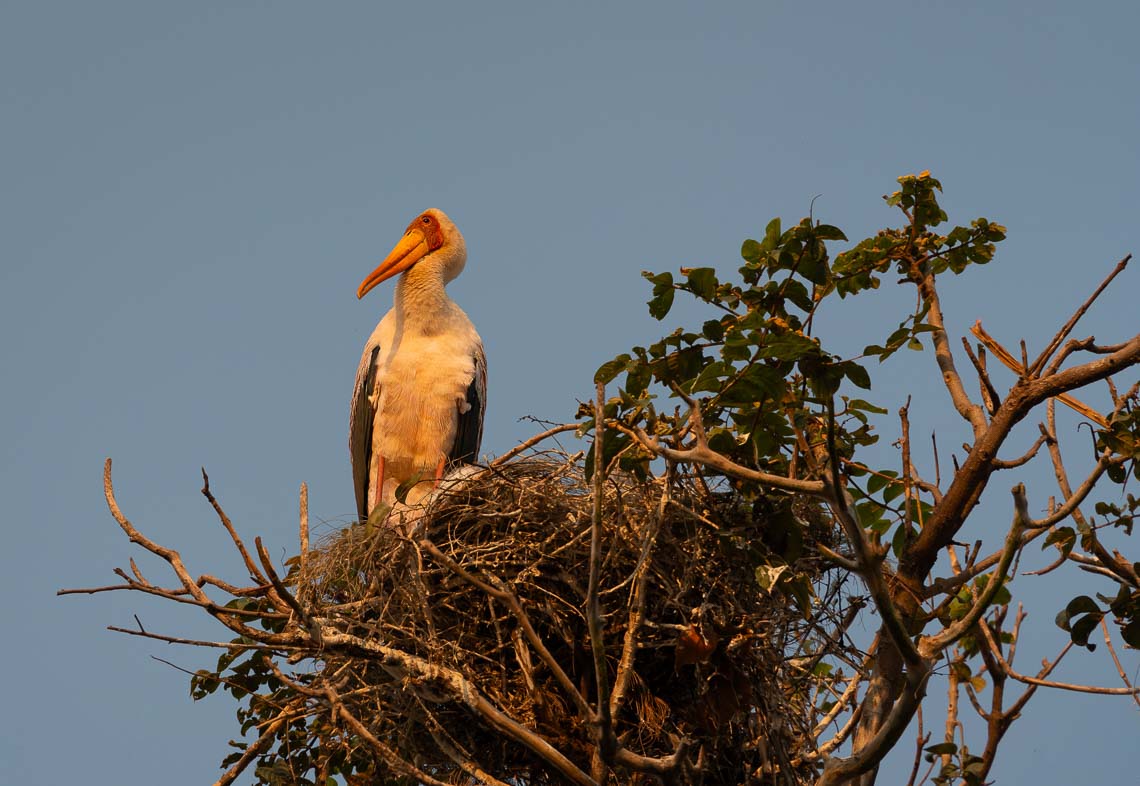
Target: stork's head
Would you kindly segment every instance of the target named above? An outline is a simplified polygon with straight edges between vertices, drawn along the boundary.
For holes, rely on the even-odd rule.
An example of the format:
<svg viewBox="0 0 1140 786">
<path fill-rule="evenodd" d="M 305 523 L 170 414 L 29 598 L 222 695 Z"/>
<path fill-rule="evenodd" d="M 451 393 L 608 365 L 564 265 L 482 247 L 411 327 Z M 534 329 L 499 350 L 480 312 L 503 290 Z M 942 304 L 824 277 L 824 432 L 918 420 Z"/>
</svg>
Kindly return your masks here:
<svg viewBox="0 0 1140 786">
<path fill-rule="evenodd" d="M 363 281 L 358 289 L 358 298 L 362 298 L 366 293 L 380 283 L 415 266 L 421 267 L 430 266 L 437 269 L 442 276 L 444 283 L 450 282 L 462 271 L 466 260 L 465 242 L 459 230 L 443 211 L 432 207 L 421 214 L 409 224 L 403 237 L 382 263 Z"/>
</svg>

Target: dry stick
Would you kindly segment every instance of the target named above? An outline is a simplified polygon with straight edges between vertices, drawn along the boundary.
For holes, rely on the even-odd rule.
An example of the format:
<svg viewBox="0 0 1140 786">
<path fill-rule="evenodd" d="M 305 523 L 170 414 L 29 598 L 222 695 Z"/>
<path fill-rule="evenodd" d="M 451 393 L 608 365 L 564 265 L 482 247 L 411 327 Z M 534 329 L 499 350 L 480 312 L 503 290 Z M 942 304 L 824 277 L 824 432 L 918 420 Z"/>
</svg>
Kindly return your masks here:
<svg viewBox="0 0 1140 786">
<path fill-rule="evenodd" d="M 112 462 L 109 457 L 105 462 L 104 473 L 104 493 L 110 512 L 130 540 L 165 560 L 172 568 L 186 590 L 209 613 L 233 631 L 256 640 L 265 641 L 275 640 L 287 643 L 292 641 L 291 637 L 264 633 L 251 628 L 240 622 L 237 616 L 215 610 L 216 606 L 189 574 L 182 561 L 180 554 L 175 550 L 161 546 L 143 535 L 134 527 L 121 511 L 115 498 L 112 480 Z"/>
<path fill-rule="evenodd" d="M 130 541 L 139 545 L 168 562 L 178 577 L 186 591 L 202 604 L 209 605 L 211 601 L 188 573 L 177 551 L 161 546 L 142 535 L 123 514 L 115 499 L 111 476 L 112 462 L 110 458 L 105 460 L 104 474 L 104 493 L 109 509 L 116 521 L 127 535 Z"/>
<path fill-rule="evenodd" d="M 973 628 L 986 612 L 1003 584 L 1015 556 L 1021 547 L 1021 534 L 1030 521 L 1024 484 L 1019 483 L 1012 490 L 1015 506 L 1015 514 L 1004 544 L 997 567 L 987 583 L 985 588 L 967 613 L 959 620 L 937 634 L 921 638 L 917 649 L 926 657 L 932 657 L 954 643 Z"/>
<path fill-rule="evenodd" d="M 948 702 L 944 736 L 944 743 L 953 743 L 955 730 L 958 719 L 959 677 L 952 667 L 948 673 Z M 950 762 L 950 753 L 943 753 L 941 757 L 944 767 L 949 766 Z"/>
<path fill-rule="evenodd" d="M 299 502 L 299 527 L 300 549 L 300 569 L 303 576 L 306 571 L 308 558 L 309 544 L 309 526 L 308 493 L 307 483 L 303 482 L 300 487 Z"/>
<path fill-rule="evenodd" d="M 955 477 L 927 527 L 919 535 L 903 559 L 906 574 L 913 580 L 923 578 L 933 565 L 938 551 L 958 530 L 977 503 L 993 471 L 992 460 L 1015 424 L 1037 405 L 1052 397 L 1100 380 L 1122 369 L 1136 365 L 1140 360 L 1140 335 L 1136 335 L 1111 354 L 1040 379 L 1019 381 L 1013 388 L 981 439 L 977 440 Z"/>
<path fill-rule="evenodd" d="M 936 497 L 936 502 L 940 502 L 941 498 L 941 487 L 940 464 L 939 454 L 937 446 L 936 431 L 931 431 L 932 451 L 935 470 L 935 477 L 934 488 L 937 492 Z"/>
<path fill-rule="evenodd" d="M 873 656 L 879 640 L 877 635 L 862 663 L 859 672 L 853 674 L 844 691 L 838 698 L 835 703 L 813 728 L 811 736 L 816 739 L 839 715 L 848 704 L 855 698 L 858 687 L 864 680 L 867 667 L 871 664 Z"/>
<path fill-rule="evenodd" d="M 1015 468 L 1024 465 L 1033 459 L 1042 446 L 1047 440 L 1046 435 L 1040 435 L 1026 453 L 1016 459 L 1006 461 L 995 458 L 992 464 L 998 469 L 1003 470 Z"/>
<path fill-rule="evenodd" d="M 618 744 L 613 732 L 610 705 L 609 684 L 605 659 L 605 647 L 602 616 L 598 596 L 598 587 L 601 562 L 601 534 L 603 514 L 604 475 L 606 468 L 604 464 L 605 391 L 604 384 L 600 382 L 596 384 L 594 421 L 593 504 L 591 523 L 591 539 L 588 583 L 585 609 L 595 674 L 596 692 L 596 708 L 595 720 L 599 729 L 599 747 L 602 760 L 608 765 L 612 760 Z"/>
<path fill-rule="evenodd" d="M 610 701 L 610 717 L 618 715 L 624 703 L 627 691 L 634 671 L 633 664 L 637 648 L 637 639 L 645 611 L 645 589 L 652 550 L 671 497 L 672 470 L 671 464 L 667 469 L 662 482 L 663 489 L 656 516 L 646 533 L 638 563 L 634 567 L 627 626 Z"/>
<path fill-rule="evenodd" d="M 1012 706 L 1005 713 L 1010 717 L 1015 719 L 1038 689 L 1038 685 L 1030 685 Z M 1073 646 L 1073 642 L 1069 641 L 1055 659 L 1051 661 L 1043 661 L 1043 665 L 1037 676 L 1042 679 L 1048 676 L 1057 666 Z M 1019 603 L 1019 621 L 1022 617 L 1021 605 Z"/>
<path fill-rule="evenodd" d="M 979 344 L 979 355 L 976 356 L 967 338 L 963 335 L 961 341 L 969 359 L 974 367 L 979 379 L 980 394 L 987 411 L 992 417 L 1000 404 L 1000 398 L 989 377 L 986 367 L 984 349 Z"/>
<path fill-rule="evenodd" d="M 295 613 L 308 630 L 313 630 L 312 620 L 307 612 L 285 586 L 274 569 L 269 555 L 259 536 L 255 540 L 255 546 L 260 560 L 274 588 L 281 597 Z"/>
<path fill-rule="evenodd" d="M 332 686 L 326 686 L 325 691 L 333 715 L 342 718 L 356 735 L 365 741 L 383 760 L 387 765 L 400 774 L 410 778 L 416 783 L 422 783 L 431 786 L 450 786 L 445 782 L 437 780 L 405 760 L 395 751 L 377 738 L 346 708 Z"/>
<path fill-rule="evenodd" d="M 464 756 L 452 743 L 438 732 L 433 730 L 431 733 L 433 740 L 442 752 L 464 772 L 478 783 L 490 786 L 510 786 L 504 782 L 497 779 L 482 769 L 474 760 Z"/>
<path fill-rule="evenodd" d="M 912 519 L 912 504 L 913 497 L 910 448 L 910 436 L 909 409 L 911 397 L 908 395 L 906 403 L 899 410 L 901 433 L 901 445 L 902 475 L 904 487 L 904 541 L 909 542 L 911 533 Z"/>
<path fill-rule="evenodd" d="M 829 494 L 827 484 L 822 481 L 807 481 L 758 471 L 731 461 L 715 451 L 711 450 L 703 440 L 698 437 L 694 446 L 686 449 L 676 449 L 662 446 L 657 437 L 650 437 L 642 428 L 631 429 L 619 423 L 612 423 L 611 426 L 635 439 L 647 450 L 656 456 L 666 458 L 677 463 L 691 463 L 703 465 L 716 470 L 727 476 L 759 483 L 777 489 L 827 499 Z"/>
<path fill-rule="evenodd" d="M 189 639 L 158 634 L 143 630 L 136 630 L 115 626 L 107 626 L 107 630 L 150 639 L 176 644 L 224 649 L 260 650 L 273 652 L 291 650 L 304 651 L 312 647 L 303 646 L 303 642 L 291 637 L 293 643 L 283 641 L 270 643 L 264 642 L 255 644 Z"/>
<path fill-rule="evenodd" d="M 1072 354 L 1078 351 L 1083 351 L 1095 354 L 1110 354 L 1122 348 L 1123 344 L 1111 345 L 1095 345 L 1095 337 L 1091 336 L 1081 340 L 1071 339 L 1059 350 L 1043 373 L 1044 376 L 1048 376 L 1058 371 L 1066 359 Z M 1110 378 L 1108 384 L 1110 388 L 1110 396 L 1115 404 L 1117 397 L 1112 395 L 1113 386 Z"/>
<path fill-rule="evenodd" d="M 1033 376 L 1038 374 L 1052 355 L 1099 296 L 1117 275 L 1123 271 L 1131 258 L 1130 254 L 1121 259 L 1093 293 L 1074 313 L 1065 325 L 1058 332 L 1042 352 L 1028 368 L 1028 375 Z"/>
<path fill-rule="evenodd" d="M 127 584 L 113 585 L 91 588 L 63 589 L 57 591 L 57 596 L 76 594 L 94 594 L 121 590 L 136 591 L 204 609 L 214 615 L 223 614 L 229 616 L 256 619 L 285 619 L 288 615 L 279 613 L 248 610 L 224 607 L 213 602 L 203 603 L 190 597 L 185 590 L 169 590 L 148 584 L 144 585 L 132 582 Z M 250 588 L 254 590 L 263 588 Z"/>
<path fill-rule="evenodd" d="M 259 584 L 265 584 L 269 581 L 258 569 L 241 539 L 237 534 L 230 520 L 210 490 L 208 476 L 204 468 L 202 468 L 203 485 L 201 492 L 211 504 L 220 520 L 230 536 L 242 557 L 251 578 Z M 107 463 L 109 473 L 110 458 Z"/>
<path fill-rule="evenodd" d="M 825 757 L 845 742 L 854 730 L 862 714 L 862 707 L 857 707 L 844 725 L 836 734 L 833 738 L 819 745 L 817 749 L 818 754 L 815 758 Z"/>
<path fill-rule="evenodd" d="M 983 329 L 980 319 L 971 328 L 971 332 L 1005 365 L 1020 378 L 1029 379 L 1029 374 L 1025 367 Z M 1061 393 L 1054 396 L 1067 406 L 1095 422 L 1103 428 L 1107 426 L 1107 419 L 1097 411 L 1072 396 L 1065 393 Z"/>
<path fill-rule="evenodd" d="M 270 724 L 254 743 L 250 744 L 236 763 L 229 768 L 212 786 L 228 786 L 235 781 L 255 758 L 268 749 L 275 738 L 278 727 L 278 722 L 287 711 L 286 709 Z"/>
<path fill-rule="evenodd" d="M 570 678 L 546 647 L 537 633 L 514 593 L 499 586 L 494 586 L 472 574 L 446 555 L 433 543 L 423 538 L 419 543 L 420 547 L 428 551 L 447 568 L 487 594 L 505 603 L 517 620 L 528 641 L 551 672 L 567 696 L 573 703 L 583 718 L 588 719 L 591 714 L 589 706 Z M 498 579 L 494 579 L 495 584 L 502 584 Z"/>
<path fill-rule="evenodd" d="M 1003 661 L 1002 664 L 1006 674 L 1010 677 L 1025 684 L 1048 687 L 1076 692 L 1105 695 L 1130 695 L 1135 697 L 1140 695 L 1140 688 L 1109 688 L 1051 681 L 1019 674 Z M 1072 645 L 1071 641 L 1067 647 Z"/>
<path fill-rule="evenodd" d="M 557 434 L 578 429 L 580 427 L 578 423 L 572 423 L 556 426 L 531 437 L 490 462 L 489 467 L 497 467 L 528 449 L 550 437 Z"/>
<path fill-rule="evenodd" d="M 841 554 L 822 544 L 815 544 L 816 550 L 841 567 L 850 571 L 856 572 L 860 569 L 860 565 L 856 561 Z"/>
<path fill-rule="evenodd" d="M 914 786 L 918 771 L 921 764 L 922 753 L 924 748 L 929 741 L 931 734 L 927 733 L 924 734 L 922 709 L 920 704 L 917 713 L 917 723 L 918 727 L 916 739 L 916 750 L 910 775 L 907 782 L 907 786 Z"/>
<path fill-rule="evenodd" d="M 926 672 L 928 666 L 920 655 L 901 620 L 879 567 L 880 559 L 874 555 L 841 484 L 835 431 L 834 402 L 830 401 L 828 409 L 828 451 L 830 462 L 829 476 L 831 487 L 829 495 L 830 507 L 840 521 L 854 552 L 854 560 L 859 566 L 859 574 L 864 580 L 892 642 L 898 650 L 909 668 L 917 672 Z"/>
<path fill-rule="evenodd" d="M 1067 472 L 1064 466 L 1056 436 L 1055 408 L 1051 400 L 1047 406 L 1047 424 L 1049 440 L 1049 451 L 1059 488 L 1064 496 L 1070 499 L 1075 498 L 1069 484 Z M 1130 563 L 1125 561 L 1121 564 L 1109 554 L 1096 536 L 1095 531 L 1090 530 L 1092 537 L 1092 552 L 1104 568 L 1111 573 L 1112 577 L 1131 587 L 1139 586 L 1138 578 Z M 1078 525 L 1085 525 L 1085 519 L 1078 506 L 1073 505 L 1071 514 Z M 1100 468 L 1104 463 L 1104 470 L 1107 466 L 1107 449 L 1096 467 Z M 1082 488 L 1088 485 L 1087 479 Z M 1091 486 L 1086 493 L 1091 490 Z"/>
<path fill-rule="evenodd" d="M 1104 640 L 1121 679 L 1127 688 L 1133 689 L 1132 684 L 1126 674 L 1118 657 L 1111 639 L 1104 616 L 1103 615 L 1100 622 L 1104 635 Z M 1133 700 L 1140 706 L 1140 694 L 1133 693 Z"/>
<path fill-rule="evenodd" d="M 1009 649 L 1009 653 L 1006 657 L 1007 662 L 1011 664 L 1014 662 L 1017 652 L 1018 643 L 1020 640 L 1020 631 L 1022 623 L 1026 616 L 1023 610 L 1023 605 L 1019 602 L 1012 633 L 1012 639 Z"/>
<path fill-rule="evenodd" d="M 406 673 L 412 686 L 418 681 L 427 682 L 449 694 L 452 700 L 462 705 L 510 740 L 526 748 L 569 781 L 580 786 L 597 786 L 596 782 L 541 736 L 521 724 L 486 698 L 471 681 L 455 670 L 429 662 L 424 659 L 374 641 L 324 628 L 322 632 L 322 640 L 326 648 L 360 653 L 375 660 L 383 667 L 396 668 Z"/>
<path fill-rule="evenodd" d="M 830 654 L 829 649 L 833 647 L 836 651 L 842 649 L 844 638 L 866 604 L 866 598 L 859 597 L 852 599 L 842 618 L 830 631 L 825 631 L 820 627 L 821 632 L 826 637 L 826 641 L 821 645 L 819 650 L 803 667 L 805 679 L 813 674 L 816 668 L 823 658 Z"/>
<path fill-rule="evenodd" d="M 982 754 L 982 771 L 979 776 L 981 783 L 985 781 L 995 761 L 999 745 L 1016 716 L 1011 716 L 1003 711 L 1006 681 L 1004 673 L 997 659 L 1001 654 L 1000 644 L 993 636 L 987 623 L 983 620 L 977 627 L 988 646 L 980 648 L 992 678 L 990 712 L 982 716 L 987 725 L 986 744 Z M 1001 630 L 1002 617 L 999 615 L 996 622 L 997 630 Z"/>
<path fill-rule="evenodd" d="M 485 771 L 462 747 L 446 730 L 422 699 L 416 696 L 416 701 L 423 712 L 429 723 L 431 736 L 441 751 L 466 773 L 477 782 L 489 786 L 509 786 Z"/>
</svg>

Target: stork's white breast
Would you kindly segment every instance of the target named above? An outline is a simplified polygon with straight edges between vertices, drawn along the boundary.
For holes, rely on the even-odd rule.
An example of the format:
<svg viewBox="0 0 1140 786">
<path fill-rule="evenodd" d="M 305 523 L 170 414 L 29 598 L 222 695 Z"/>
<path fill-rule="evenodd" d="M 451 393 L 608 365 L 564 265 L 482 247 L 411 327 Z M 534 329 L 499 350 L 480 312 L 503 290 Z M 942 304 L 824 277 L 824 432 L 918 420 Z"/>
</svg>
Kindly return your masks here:
<svg viewBox="0 0 1140 786">
<path fill-rule="evenodd" d="M 391 335 L 381 346 L 377 359 L 377 379 L 379 383 L 379 397 L 372 439 L 374 453 L 383 456 L 397 475 L 432 470 L 451 450 L 456 434 L 458 415 L 465 403 L 467 390 L 474 376 L 474 355 L 479 340 L 468 322 L 468 330 L 449 331 L 433 335 Z"/>
</svg>

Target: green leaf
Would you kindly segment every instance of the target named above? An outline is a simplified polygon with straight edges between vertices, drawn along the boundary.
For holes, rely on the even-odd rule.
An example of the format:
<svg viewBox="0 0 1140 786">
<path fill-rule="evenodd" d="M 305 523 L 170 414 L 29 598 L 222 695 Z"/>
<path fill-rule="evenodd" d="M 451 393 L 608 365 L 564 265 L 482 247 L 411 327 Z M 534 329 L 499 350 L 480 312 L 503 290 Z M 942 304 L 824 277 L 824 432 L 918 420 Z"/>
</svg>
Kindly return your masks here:
<svg viewBox="0 0 1140 786">
<path fill-rule="evenodd" d="M 1099 624 L 1103 615 L 1098 613 L 1096 614 L 1089 614 L 1082 617 L 1073 624 L 1070 632 L 1072 641 L 1077 644 L 1085 647 L 1091 651 L 1096 650 L 1096 645 L 1089 643 L 1088 639 L 1090 635 L 1096 628 Z"/>
<path fill-rule="evenodd" d="M 709 341 L 718 342 L 724 340 L 725 330 L 724 324 L 719 320 L 707 320 L 702 327 L 702 333 Z"/>
<path fill-rule="evenodd" d="M 893 481 L 897 476 L 897 472 L 886 470 L 872 475 L 867 482 L 867 489 L 868 493 L 873 494 L 877 492 Z"/>
<path fill-rule="evenodd" d="M 887 414 L 889 409 L 876 406 L 862 399 L 852 398 L 847 403 L 849 409 L 859 410 L 876 414 Z"/>
<path fill-rule="evenodd" d="M 766 226 L 765 235 L 763 246 L 766 250 L 774 250 L 778 244 L 781 237 L 781 222 L 778 216 L 772 219 Z"/>
<path fill-rule="evenodd" d="M 958 746 L 952 742 L 945 742 L 929 746 L 924 749 L 927 753 L 934 755 L 952 755 L 958 752 Z"/>
<path fill-rule="evenodd" d="M 755 572 L 755 576 L 758 584 L 766 591 L 771 592 L 774 588 L 779 579 L 790 568 L 786 565 L 771 566 L 767 565 L 761 565 L 756 567 Z"/>
<path fill-rule="evenodd" d="M 905 493 L 905 484 L 901 482 L 891 482 L 884 491 L 883 496 L 884 502 L 889 503 Z"/>
<path fill-rule="evenodd" d="M 689 286 L 695 295 L 706 300 L 711 300 L 715 297 L 718 281 L 714 269 L 710 267 L 700 267 L 702 268 L 685 269 L 681 270 L 687 277 Z"/>
<path fill-rule="evenodd" d="M 629 354 L 623 353 L 599 367 L 594 376 L 594 382 L 597 384 L 607 384 L 613 380 L 619 373 L 626 369 L 631 359 Z"/>
<path fill-rule="evenodd" d="M 1070 553 L 1076 542 L 1076 535 L 1075 531 L 1072 527 L 1064 526 L 1056 529 L 1048 534 L 1041 548 L 1043 549 L 1051 545 L 1056 544 L 1062 553 L 1066 555 Z"/>
<path fill-rule="evenodd" d="M 813 339 L 794 333 L 784 333 L 779 335 L 770 335 L 765 338 L 758 353 L 758 357 L 790 361 L 799 359 L 818 350 L 818 345 Z"/>
<path fill-rule="evenodd" d="M 816 237 L 822 240 L 836 240 L 847 241 L 848 239 L 844 233 L 837 227 L 826 224 L 818 224 L 814 229 L 814 233 Z"/>
<path fill-rule="evenodd" d="M 1085 613 L 1095 613 L 1100 611 L 1099 607 L 1095 601 L 1090 597 L 1086 595 L 1082 595 L 1074 598 L 1067 604 L 1065 611 L 1069 614 L 1070 618 Z"/>
<path fill-rule="evenodd" d="M 608 430 L 603 433 L 602 454 L 603 470 L 609 466 L 614 457 L 630 446 L 632 440 L 629 436 L 619 432 Z M 588 481 L 592 478 L 594 470 L 595 449 L 592 444 L 585 457 L 584 468 L 585 476 Z"/>
<path fill-rule="evenodd" d="M 1140 619 L 1135 619 L 1130 622 L 1121 629 L 1121 634 L 1124 641 L 1134 648 L 1140 648 Z"/>
<path fill-rule="evenodd" d="M 901 557 L 903 551 L 906 546 L 916 535 L 915 531 L 909 527 L 904 523 L 899 525 L 896 529 L 893 537 L 891 547 L 896 558 Z"/>
<path fill-rule="evenodd" d="M 719 361 L 714 361 L 704 367 L 688 387 L 688 393 L 695 393 L 705 391 L 718 391 L 721 387 L 723 378 L 732 373 L 732 366 Z"/>
<path fill-rule="evenodd" d="M 648 272 L 643 272 L 643 276 L 653 283 L 653 298 L 647 303 L 650 313 L 655 319 L 660 320 L 666 316 L 672 307 L 675 293 L 672 274 L 668 272 L 654 275 Z"/>
<path fill-rule="evenodd" d="M 844 364 L 844 372 L 846 377 L 856 386 L 863 389 L 871 389 L 871 381 L 868 373 L 864 367 L 854 362 L 849 361 Z M 885 408 L 882 413 L 886 412 Z"/>
<path fill-rule="evenodd" d="M 760 243 L 753 239 L 748 239 L 743 242 L 741 249 L 741 255 L 744 260 L 751 263 L 755 263 L 759 261 L 763 252 Z"/>
</svg>

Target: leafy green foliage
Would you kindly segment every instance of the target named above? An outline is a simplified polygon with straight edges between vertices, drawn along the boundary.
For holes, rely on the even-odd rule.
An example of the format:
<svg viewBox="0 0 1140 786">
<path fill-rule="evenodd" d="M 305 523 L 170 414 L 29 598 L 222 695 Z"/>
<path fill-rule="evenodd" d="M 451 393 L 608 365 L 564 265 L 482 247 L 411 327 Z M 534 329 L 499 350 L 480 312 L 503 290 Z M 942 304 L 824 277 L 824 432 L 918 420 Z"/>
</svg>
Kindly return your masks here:
<svg viewBox="0 0 1140 786">
<path fill-rule="evenodd" d="M 622 383 L 606 404 L 606 418 L 616 418 L 625 428 L 604 432 L 604 462 L 642 473 L 651 457 L 630 434 L 638 431 L 681 448 L 694 427 L 689 404 L 696 407 L 710 448 L 734 463 L 766 473 L 817 479 L 828 456 L 830 440 L 843 461 L 859 521 L 875 543 L 889 543 L 897 557 L 915 537 L 933 508 L 892 469 L 873 470 L 856 462 L 857 451 L 876 442 L 873 419 L 888 410 L 847 392 L 872 389 L 873 377 L 860 358 L 846 358 L 828 350 L 812 332 L 813 318 L 827 302 L 875 290 L 890 269 L 919 286 L 925 278 L 991 261 L 1005 228 L 982 218 L 940 234 L 934 230 L 948 220 L 937 199 L 942 185 L 927 172 L 898 178 L 899 189 L 884 200 L 900 210 L 906 222 L 860 241 L 833 257 L 832 245 L 849 241 L 840 228 L 808 217 L 786 228 L 778 217 L 766 223 L 762 236 L 743 241 L 737 276 L 724 276 L 712 267 L 682 268 L 678 274 L 644 272 L 653 289 L 648 305 L 651 316 L 664 321 L 681 293 L 712 311 L 697 330 L 676 329 L 649 346 L 636 346 L 598 367 L 595 383 Z M 922 335 L 935 329 L 925 321 L 930 302 L 924 294 L 914 313 L 903 316 L 897 329 L 862 353 L 884 363 L 900 348 L 922 349 Z M 757 581 L 766 588 L 786 592 L 805 608 L 805 589 L 783 564 L 765 561 L 757 567 Z M 756 504 L 768 494 L 761 485 L 733 478 L 730 485 L 746 500 Z M 584 405 L 579 412 L 582 434 L 593 429 L 593 409 Z M 587 473 L 593 473 L 593 450 L 587 453 Z M 706 471 L 717 483 L 726 479 Z"/>
<path fill-rule="evenodd" d="M 899 207 L 909 218 L 908 226 L 897 229 L 885 229 L 837 257 L 833 270 L 833 286 L 841 297 L 880 286 L 880 276 L 894 265 L 896 272 L 909 280 L 918 282 L 925 273 L 938 275 L 948 270 L 961 274 L 970 264 L 985 264 L 992 260 L 997 243 L 1005 238 L 1005 227 L 982 218 L 975 219 L 967 226 L 956 226 L 944 235 L 931 230 L 947 220 L 947 216 L 937 202 L 936 193 L 942 190 L 940 182 L 924 172 L 916 176 L 910 175 L 899 178 L 900 189 L 885 198 L 889 205 Z"/>
<path fill-rule="evenodd" d="M 1100 622 L 1104 615 L 1097 602 L 1087 595 L 1081 595 L 1072 599 L 1056 617 L 1057 625 L 1070 633 L 1073 642 L 1090 650 L 1095 650 L 1096 646 L 1088 642 L 1089 636 Z"/>
</svg>

